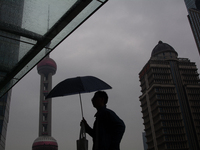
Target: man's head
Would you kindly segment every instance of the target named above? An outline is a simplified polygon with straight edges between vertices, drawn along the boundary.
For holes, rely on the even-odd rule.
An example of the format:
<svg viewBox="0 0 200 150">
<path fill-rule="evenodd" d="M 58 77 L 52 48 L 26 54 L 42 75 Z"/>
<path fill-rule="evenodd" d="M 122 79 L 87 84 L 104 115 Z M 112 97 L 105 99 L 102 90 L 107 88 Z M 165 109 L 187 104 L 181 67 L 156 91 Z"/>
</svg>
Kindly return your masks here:
<svg viewBox="0 0 200 150">
<path fill-rule="evenodd" d="M 93 106 L 98 109 L 106 105 L 108 101 L 108 96 L 106 92 L 102 91 L 97 91 L 94 95 L 94 97 L 92 99 Z"/>
</svg>

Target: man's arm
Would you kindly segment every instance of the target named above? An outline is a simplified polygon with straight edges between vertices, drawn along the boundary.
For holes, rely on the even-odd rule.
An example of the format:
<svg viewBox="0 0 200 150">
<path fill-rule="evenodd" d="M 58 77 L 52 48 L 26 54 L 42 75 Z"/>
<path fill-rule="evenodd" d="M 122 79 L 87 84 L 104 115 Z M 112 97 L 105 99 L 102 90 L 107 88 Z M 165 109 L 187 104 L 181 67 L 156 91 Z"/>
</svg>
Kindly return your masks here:
<svg viewBox="0 0 200 150">
<path fill-rule="evenodd" d="M 92 138 L 94 136 L 94 132 L 92 128 L 88 125 L 87 121 L 83 118 L 84 119 L 80 122 L 83 123 L 85 126 L 86 133 L 88 133 Z"/>
</svg>

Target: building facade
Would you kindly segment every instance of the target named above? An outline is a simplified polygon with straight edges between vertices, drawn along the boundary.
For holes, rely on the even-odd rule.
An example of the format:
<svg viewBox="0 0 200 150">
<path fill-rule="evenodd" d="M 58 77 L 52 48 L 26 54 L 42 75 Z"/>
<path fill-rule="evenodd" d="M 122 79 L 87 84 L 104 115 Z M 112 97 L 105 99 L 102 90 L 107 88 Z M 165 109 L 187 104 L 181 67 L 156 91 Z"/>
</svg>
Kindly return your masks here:
<svg viewBox="0 0 200 150">
<path fill-rule="evenodd" d="M 7 127 L 9 119 L 10 102 L 11 101 L 11 90 L 5 94 L 1 99 L 0 97 L 0 150 L 5 150 L 6 140 Z"/>
<path fill-rule="evenodd" d="M 184 0 L 186 5 L 187 9 L 194 8 L 196 8 L 195 1 L 197 0 Z"/>
<path fill-rule="evenodd" d="M 147 150 L 148 149 L 146 137 L 146 133 L 144 132 L 142 132 L 143 144 L 144 150 Z"/>
<path fill-rule="evenodd" d="M 169 149 L 184 150 L 200 150 L 200 84 L 199 75 L 197 72 L 197 68 L 194 62 L 190 62 L 190 60 L 186 58 L 178 58 L 178 53 L 168 44 L 159 41 L 159 42 L 152 51 L 151 58 L 143 68 L 139 74 L 141 90 L 142 94 L 139 98 L 140 98 L 141 105 L 146 135 L 148 150 L 165 150 Z"/>
<path fill-rule="evenodd" d="M 54 60 L 48 57 L 47 55 L 37 66 L 37 70 L 41 77 L 40 90 L 40 100 L 39 119 L 39 134 L 38 132 L 39 137 L 35 140 L 32 146 L 32 150 L 58 150 L 58 146 L 57 142 L 51 135 L 51 126 L 52 114 L 51 116 L 52 108 L 52 102 L 51 98 L 47 99 L 45 99 L 45 98 L 52 88 L 52 77 L 56 72 L 57 66 Z"/>
<path fill-rule="evenodd" d="M 200 55 L 200 0 L 184 0 L 188 11 L 188 19 L 193 33 L 194 37 L 199 53 Z"/>
<path fill-rule="evenodd" d="M 13 40 L 8 39 L 6 29 L 10 27 L 10 26 L 15 27 L 21 27 L 22 23 L 24 0 L 12 1 L 10 1 L 0 0 L 0 14 L 4 14 L 0 16 L 0 66 L 0 78 L 4 77 L 9 70 L 15 65 L 18 60 L 20 41 L 19 43 L 20 36 L 14 35 L 11 33 L 9 33 L 10 37 L 12 37 Z M 9 112 L 11 97 L 11 91 L 13 90 L 9 90 L 5 95 L 0 98 L 0 150 L 5 150 L 6 138 L 8 119 L 9 121 Z M 10 83 L 7 84 L 11 84 L 11 81 Z"/>
</svg>

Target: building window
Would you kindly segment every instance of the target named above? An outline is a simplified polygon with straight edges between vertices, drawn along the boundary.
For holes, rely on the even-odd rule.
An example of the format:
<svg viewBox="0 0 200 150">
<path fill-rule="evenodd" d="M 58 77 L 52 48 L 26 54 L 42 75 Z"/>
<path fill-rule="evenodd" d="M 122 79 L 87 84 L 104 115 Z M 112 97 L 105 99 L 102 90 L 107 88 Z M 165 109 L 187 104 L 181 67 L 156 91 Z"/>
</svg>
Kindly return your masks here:
<svg viewBox="0 0 200 150">
<path fill-rule="evenodd" d="M 155 88 L 155 91 L 158 92 L 159 92 L 159 88 Z"/>
<path fill-rule="evenodd" d="M 164 108 L 159 108 L 160 112 L 164 112 L 163 109 Z"/>
<path fill-rule="evenodd" d="M 165 136 L 165 140 L 168 141 L 169 140 L 168 136 Z M 168 142 L 168 144 L 169 144 L 169 143 Z"/>
<path fill-rule="evenodd" d="M 162 125 L 165 126 L 166 126 L 166 122 L 164 121 L 162 121 Z"/>
<path fill-rule="evenodd" d="M 163 130 L 166 135 L 167 133 L 167 129 L 165 127 Z"/>
<path fill-rule="evenodd" d="M 160 99 L 162 97 L 158 94 L 156 95 L 157 99 Z"/>
</svg>

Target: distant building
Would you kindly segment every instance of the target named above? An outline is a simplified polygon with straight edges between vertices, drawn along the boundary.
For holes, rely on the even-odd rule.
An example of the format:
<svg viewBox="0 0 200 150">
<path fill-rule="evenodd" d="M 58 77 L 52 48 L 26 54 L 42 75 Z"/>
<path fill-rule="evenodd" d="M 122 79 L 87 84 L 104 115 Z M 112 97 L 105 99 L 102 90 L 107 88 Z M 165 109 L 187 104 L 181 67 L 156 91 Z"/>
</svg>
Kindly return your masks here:
<svg viewBox="0 0 200 150">
<path fill-rule="evenodd" d="M 143 144 L 144 150 L 147 150 L 148 147 L 146 141 L 147 143 L 146 137 L 146 133 L 144 132 L 142 132 Z"/>
<path fill-rule="evenodd" d="M 5 150 L 6 138 L 7 129 L 7 125 L 9 120 L 9 112 L 11 97 L 11 90 L 5 94 L 1 99 L 0 97 L 0 150 Z"/>
<path fill-rule="evenodd" d="M 165 150 L 169 149 L 184 150 L 200 150 L 200 84 L 199 75 L 197 72 L 197 68 L 194 62 L 190 62 L 190 60 L 186 58 L 178 58 L 178 53 L 168 44 L 158 41 L 160 42 L 156 45 L 151 54 L 151 58 L 143 68 L 139 74 L 141 85 L 141 89 L 142 95 L 138 98 L 140 98 L 141 105 L 146 135 L 148 150 Z"/>
<path fill-rule="evenodd" d="M 32 150 L 58 150 L 58 146 L 57 142 L 51 135 L 51 124 L 52 114 L 51 116 L 52 108 L 52 100 L 50 99 L 45 99 L 45 96 L 51 91 L 52 87 L 52 77 L 56 72 L 57 66 L 54 60 L 50 58 L 48 56 L 42 60 L 37 66 L 38 73 L 39 73 L 41 77 L 40 92 L 40 100 L 39 119 L 39 136 L 34 142 L 32 146 Z"/>
<path fill-rule="evenodd" d="M 199 53 L 200 55 L 200 0 L 184 0 L 188 11 L 188 19 L 193 33 L 195 40 Z"/>
<path fill-rule="evenodd" d="M 0 79 L 4 77 L 9 71 L 18 61 L 19 50 L 20 42 L 19 43 L 20 36 L 9 33 L 12 38 L 12 40 L 7 38 L 7 32 L 4 31 L 6 31 L 10 28 L 16 27 L 21 27 L 22 21 L 24 2 L 24 0 L 10 1 L 4 0 L 0 0 Z M 9 90 L 4 96 L 0 98 L 0 150 L 5 150 L 6 137 L 8 120 L 9 120 L 9 112 L 11 97 L 11 91 L 13 90 Z M 12 84 L 11 81 L 7 85 Z"/>
</svg>

